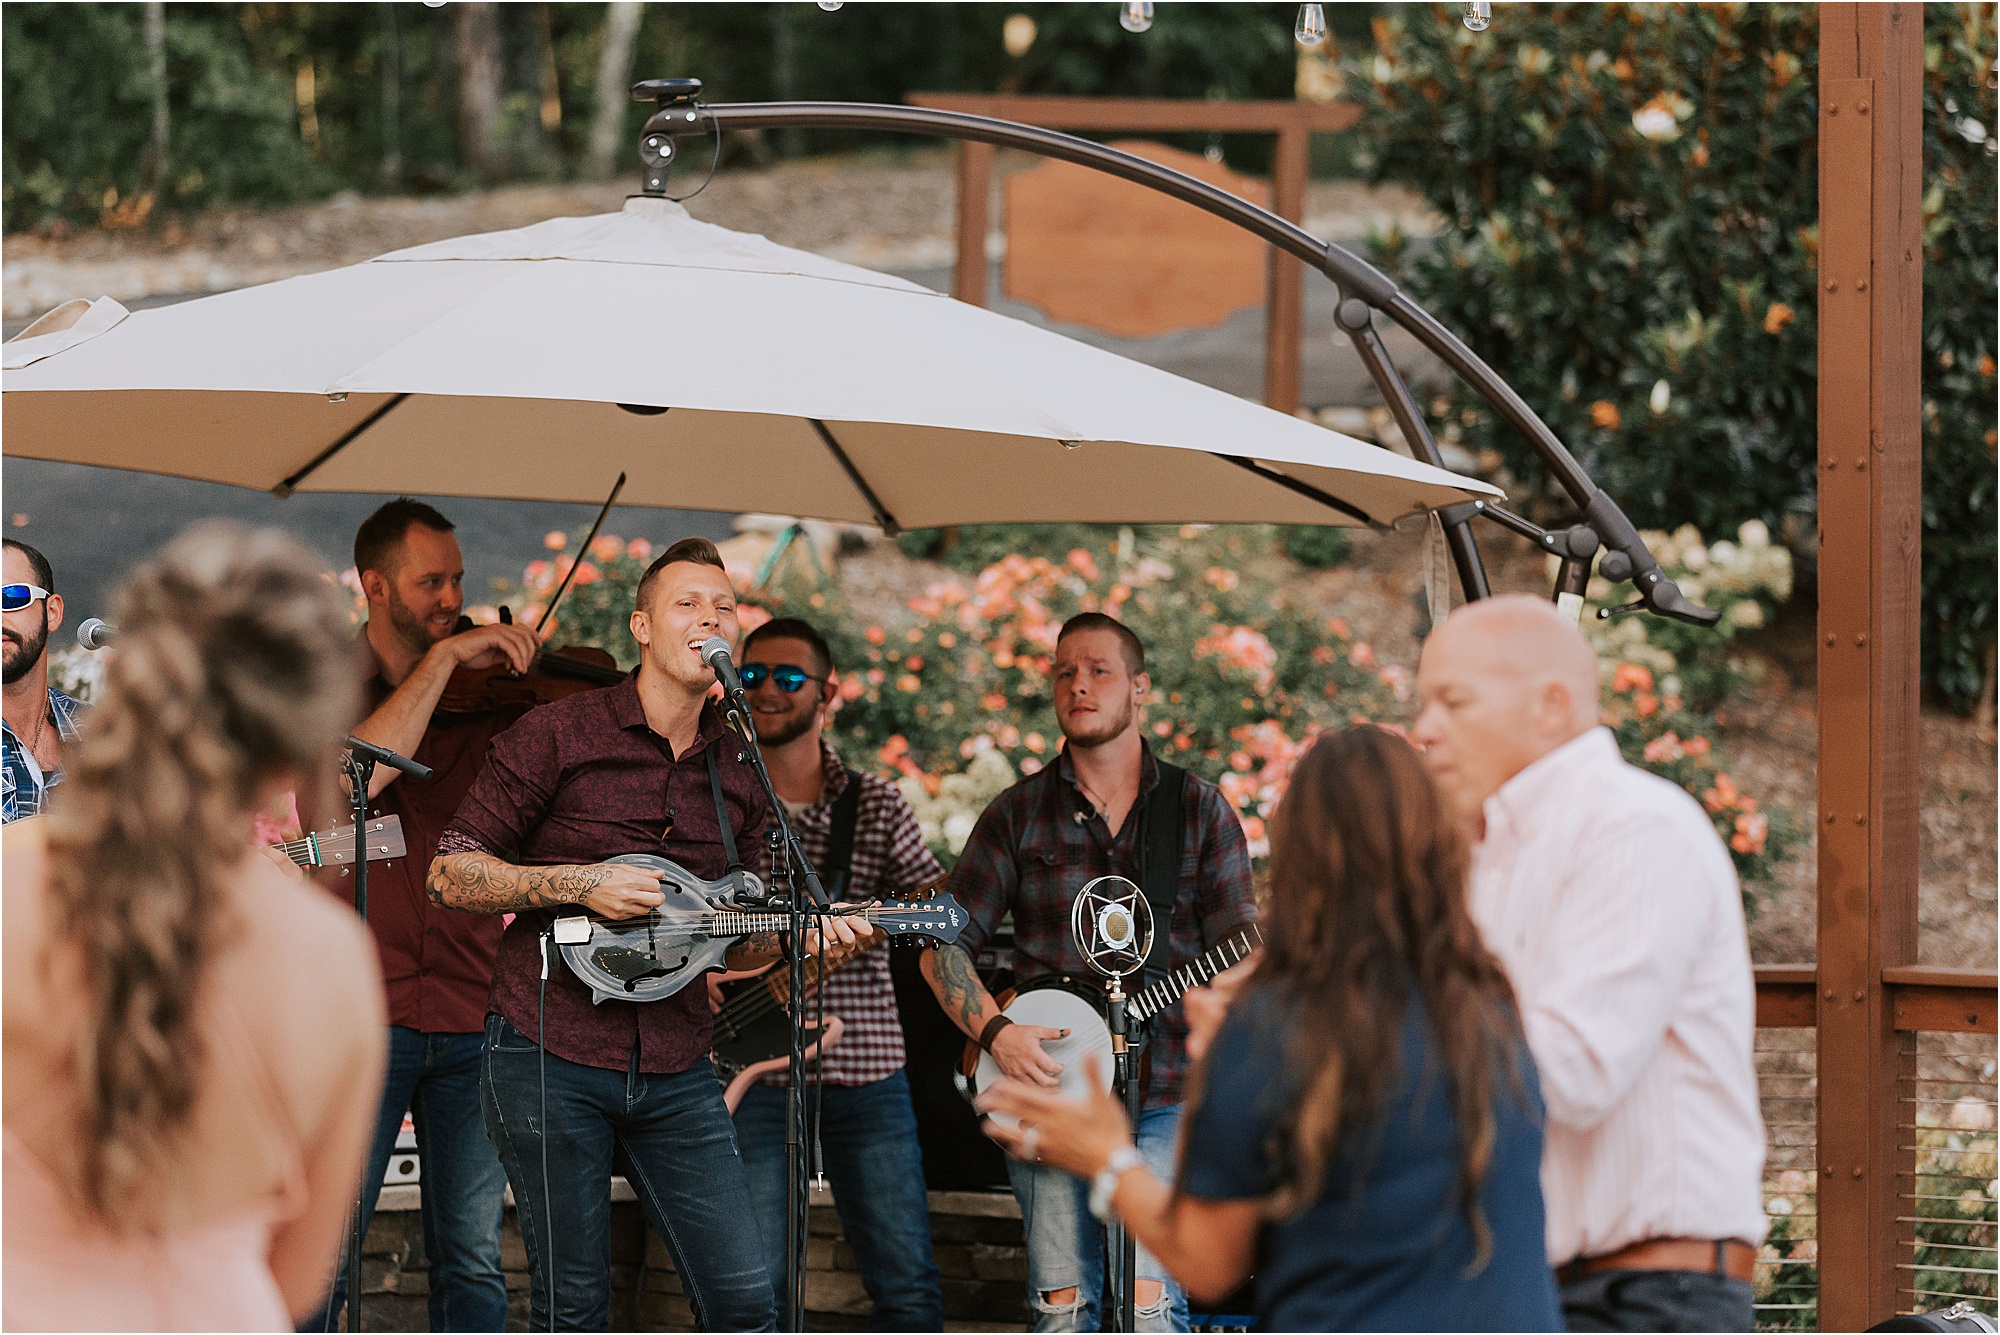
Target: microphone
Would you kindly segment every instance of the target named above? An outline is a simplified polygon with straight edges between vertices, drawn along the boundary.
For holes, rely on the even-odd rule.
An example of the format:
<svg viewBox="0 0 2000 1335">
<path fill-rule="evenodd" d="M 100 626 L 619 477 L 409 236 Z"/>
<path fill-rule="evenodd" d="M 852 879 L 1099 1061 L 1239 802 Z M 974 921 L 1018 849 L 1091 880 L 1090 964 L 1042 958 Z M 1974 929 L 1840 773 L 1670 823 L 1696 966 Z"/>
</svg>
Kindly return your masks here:
<svg viewBox="0 0 2000 1335">
<path fill-rule="evenodd" d="M 699 652 L 702 660 L 714 673 L 725 694 L 725 713 L 732 718 L 741 730 L 752 727 L 747 697 L 732 659 L 730 646 L 727 640 L 720 637 L 711 637 L 700 646 Z"/>
<path fill-rule="evenodd" d="M 432 769 L 401 754 L 349 735 L 343 741 L 344 747 L 352 753 L 389 766 L 413 778 L 423 781 L 429 781 L 435 776 Z"/>
<path fill-rule="evenodd" d="M 86 650 L 94 651 L 107 647 L 117 635 L 117 629 L 99 618 L 92 617 L 86 620 L 78 627 L 77 636 L 78 643 Z"/>
</svg>

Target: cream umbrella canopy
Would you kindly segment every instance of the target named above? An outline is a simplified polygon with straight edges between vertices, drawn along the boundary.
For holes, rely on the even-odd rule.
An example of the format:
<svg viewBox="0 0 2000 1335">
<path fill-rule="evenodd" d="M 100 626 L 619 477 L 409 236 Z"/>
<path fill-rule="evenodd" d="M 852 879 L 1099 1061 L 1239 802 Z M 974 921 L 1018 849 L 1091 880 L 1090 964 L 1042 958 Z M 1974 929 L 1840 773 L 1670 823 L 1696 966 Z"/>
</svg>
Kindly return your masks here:
<svg viewBox="0 0 2000 1335">
<path fill-rule="evenodd" d="M 1386 523 L 1497 490 L 898 279 L 697 221 L 671 201 L 634 197 L 621 212 L 425 244 L 352 266 L 132 314 L 101 300 L 75 321 L 44 321 L 4 347 L 4 446 L 13 455 L 161 473 L 275 491 L 395 492 L 549 500 L 596 500 L 618 472 L 630 475 L 623 503 L 727 511 L 757 510 L 906 529 L 972 521 Z"/>
</svg>

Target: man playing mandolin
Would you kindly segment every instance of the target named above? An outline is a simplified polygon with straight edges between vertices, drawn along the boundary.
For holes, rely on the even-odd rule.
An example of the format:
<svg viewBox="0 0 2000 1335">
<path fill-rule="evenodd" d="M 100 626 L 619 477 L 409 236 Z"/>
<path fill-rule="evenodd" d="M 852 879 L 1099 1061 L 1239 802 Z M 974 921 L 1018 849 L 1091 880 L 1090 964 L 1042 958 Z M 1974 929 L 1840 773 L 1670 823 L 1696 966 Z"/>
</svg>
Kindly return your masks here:
<svg viewBox="0 0 2000 1335">
<path fill-rule="evenodd" d="M 1057 720 L 1067 743 L 1058 760 L 1000 795 L 983 813 L 954 870 L 951 888 L 971 918 L 959 942 L 924 954 L 923 969 L 948 1016 L 1011 1076 L 1054 1087 L 1064 1068 L 1043 1046 L 1065 1032 L 1010 1020 L 974 973 L 973 960 L 1008 911 L 1013 912 L 1015 978 L 1024 989 L 1059 978 L 1094 979 L 1071 938 L 1071 908 L 1081 887 L 1098 876 L 1121 875 L 1145 888 L 1149 902 L 1172 896 L 1172 913 L 1155 909 L 1156 930 L 1166 943 L 1149 965 L 1180 970 L 1256 921 L 1246 840 L 1234 812 L 1215 786 L 1156 759 L 1142 737 L 1142 707 L 1151 689 L 1142 645 L 1130 629 L 1102 613 L 1082 613 L 1066 622 L 1058 635 L 1052 677 Z M 1095 1330 L 1106 1265 L 1104 1230 L 1090 1211 L 1091 1186 L 1050 1168 L 1009 1158 L 1008 1169 L 1028 1237 L 1030 1294 L 1038 1330 Z M 1150 1084 L 1135 1138 L 1144 1161 L 1162 1179 L 1170 1177 L 1186 1065 L 1186 1024 L 1176 1008 L 1156 1020 L 1150 1040 Z M 1186 1300 L 1155 1259 L 1139 1251 L 1134 1307 L 1139 1330 L 1187 1330 Z M 1146 873 L 1148 844 L 1177 851 L 1176 864 Z"/>
<path fill-rule="evenodd" d="M 630 625 L 641 654 L 638 670 L 618 685 L 543 705 L 495 741 L 483 772 L 438 844 L 427 887 L 435 903 L 476 913 L 517 915 L 502 938 L 487 1019 L 482 1090 L 487 1125 L 513 1186 L 531 1269 L 530 1327 L 608 1328 L 610 1178 L 622 1170 L 667 1247 L 698 1320 L 708 1329 L 773 1329 L 774 1291 L 728 1113 L 708 1053 L 713 1028 L 705 988 L 686 986 L 654 1002 L 602 1001 L 559 958 L 552 911 L 583 909 L 603 920 L 643 919 L 664 901 L 660 871 L 606 860 L 628 854 L 663 855 L 700 879 L 718 880 L 738 866 L 760 862 L 770 815 L 761 785 L 708 694 L 715 680 L 699 649 L 709 638 L 737 639 L 734 589 L 712 542 L 696 538 L 673 543 L 643 575 Z M 768 936 L 739 939 L 726 955 L 731 968 L 754 968 L 776 957 L 777 939 Z M 827 926 L 829 945 L 850 946 L 870 931 L 866 924 L 837 918 Z"/>
<path fill-rule="evenodd" d="M 886 949 L 874 947 L 826 975 L 823 1012 L 844 1022 L 842 1037 L 819 1061 L 820 1090 L 808 1096 L 835 1201 L 871 1304 L 871 1330 L 942 1330 L 939 1274 L 932 1253 L 923 1167 L 905 1065 L 904 1043 Z M 942 869 L 924 843 L 915 814 L 893 783 L 846 767 L 820 733 L 836 689 L 831 651 L 819 632 L 803 621 L 782 618 L 760 626 L 746 638 L 741 672 L 763 753 L 780 800 L 788 804 L 803 845 L 836 900 L 903 899 L 937 879 Z M 787 1209 L 785 1073 L 778 1072 L 747 1088 L 734 1116 L 769 1267 L 776 1282 L 783 1280 Z M 751 1003 L 769 998 L 761 982 L 734 987 L 718 1018 L 718 1055 L 728 1056 L 723 1036 Z M 821 1002 L 807 1001 L 806 1015 L 817 1022 Z"/>
<path fill-rule="evenodd" d="M 463 606 L 463 563 L 451 521 L 429 505 L 404 496 L 383 505 L 358 528 L 354 545 L 355 567 L 368 603 L 369 617 L 357 644 L 367 716 L 353 734 L 418 760 L 435 771 L 430 783 L 408 781 L 387 765 L 376 767 L 370 784 L 374 816 L 400 816 L 408 853 L 371 869 L 368 917 L 382 968 L 389 1014 L 389 1062 L 363 1195 L 365 1231 L 407 1110 L 413 1117 L 422 1160 L 422 1210 L 429 1265 L 428 1320 L 433 1331 L 497 1331 L 508 1311 L 499 1244 L 506 1179 L 481 1117 L 478 1086 L 486 1002 L 502 925 L 496 918 L 440 907 L 429 900 L 422 882 L 437 840 L 477 775 L 493 738 L 520 718 L 524 704 L 449 714 L 438 707 L 454 670 L 508 663 L 520 671 L 534 660 L 537 637 L 525 626 L 492 625 L 454 634 Z M 345 1295 L 346 1266 L 340 1266 L 327 1306 L 301 1324 L 301 1330 L 333 1330 Z"/>
</svg>

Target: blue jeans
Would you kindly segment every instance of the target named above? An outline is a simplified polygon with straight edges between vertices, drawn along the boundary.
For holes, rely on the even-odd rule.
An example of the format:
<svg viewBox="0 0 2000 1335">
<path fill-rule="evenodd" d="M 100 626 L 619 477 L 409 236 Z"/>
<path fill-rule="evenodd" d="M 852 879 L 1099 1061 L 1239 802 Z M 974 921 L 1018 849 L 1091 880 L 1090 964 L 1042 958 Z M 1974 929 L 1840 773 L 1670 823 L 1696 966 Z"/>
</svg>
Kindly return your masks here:
<svg viewBox="0 0 2000 1335">
<path fill-rule="evenodd" d="M 933 1258 L 921 1153 L 907 1079 L 900 1069 L 888 1078 L 861 1086 L 828 1085 L 806 1091 L 808 1156 L 811 1152 L 811 1118 L 816 1098 L 820 1103 L 820 1139 L 824 1167 L 847 1240 L 872 1303 L 869 1329 L 884 1331 L 938 1331 L 943 1329 L 939 1272 Z M 787 1091 L 782 1087 L 752 1085 L 734 1115 L 768 1265 L 782 1310 L 785 1263 Z"/>
<path fill-rule="evenodd" d="M 1023 1163 L 1010 1156 L 1007 1162 L 1012 1188 L 1020 1207 L 1027 1240 L 1030 1296 L 1037 1331 L 1095 1331 L 1100 1329 L 1100 1299 L 1106 1275 L 1105 1228 L 1088 1210 L 1090 1183 L 1059 1169 Z M 1139 1331 L 1188 1331 L 1187 1297 L 1155 1258 L 1142 1248 L 1137 1250 L 1136 1277 L 1165 1283 L 1162 1299 L 1154 1307 L 1138 1309 L 1136 1325 Z M 1173 1179 L 1175 1147 L 1181 1104 L 1145 1109 L 1137 1126 L 1136 1145 L 1147 1166 L 1165 1182 Z M 1062 1305 L 1051 1304 L 1044 1295 L 1071 1287 L 1077 1290 L 1075 1301 Z"/>
<path fill-rule="evenodd" d="M 610 1182 L 615 1172 L 626 1176 L 648 1218 L 665 1242 L 698 1323 L 710 1330 L 774 1330 L 773 1294 L 734 1132 L 712 1064 L 705 1059 L 681 1073 L 655 1074 L 638 1072 L 636 1044 L 629 1068 L 623 1072 L 575 1064 L 543 1050 L 499 1016 L 488 1015 L 482 1088 L 487 1125 L 511 1180 L 530 1268 L 530 1330 L 550 1329 L 551 1281 L 555 1326 L 566 1329 L 608 1329 Z"/>
<path fill-rule="evenodd" d="M 424 1033 L 391 1025 L 386 1081 L 366 1177 L 361 1230 L 367 1231 L 406 1110 L 414 1120 L 421 1164 L 421 1220 L 429 1273 L 428 1317 L 433 1332 L 503 1330 L 508 1300 L 501 1266 L 500 1239 L 506 1179 L 480 1110 L 481 1034 Z M 345 1249 L 327 1304 L 298 1327 L 303 1331 L 334 1330 L 346 1295 Z"/>
</svg>

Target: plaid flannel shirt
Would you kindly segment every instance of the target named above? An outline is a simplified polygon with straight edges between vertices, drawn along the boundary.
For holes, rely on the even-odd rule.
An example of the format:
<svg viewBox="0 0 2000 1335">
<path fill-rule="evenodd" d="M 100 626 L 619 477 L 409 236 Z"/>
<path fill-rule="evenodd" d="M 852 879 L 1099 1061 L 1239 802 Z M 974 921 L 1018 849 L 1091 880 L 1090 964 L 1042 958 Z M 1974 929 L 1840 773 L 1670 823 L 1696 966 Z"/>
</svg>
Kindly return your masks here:
<svg viewBox="0 0 2000 1335">
<path fill-rule="evenodd" d="M 62 776 L 60 768 L 45 774 L 34 761 L 27 746 L 4 721 L 0 721 L 0 756 L 4 756 L 4 785 L 0 787 L 0 824 L 39 814 L 50 791 L 60 783 Z M 47 689 L 47 718 L 57 729 L 60 740 L 66 745 L 81 739 L 75 718 L 83 706 L 53 686 Z"/>
<path fill-rule="evenodd" d="M 849 877 L 839 897 L 848 902 L 898 898 L 936 878 L 943 870 L 925 844 L 914 812 L 895 785 L 873 774 L 859 773 L 851 778 L 833 749 L 822 739 L 821 756 L 826 788 L 820 801 L 804 809 L 793 821 L 806 854 L 824 876 L 834 803 L 850 781 L 862 784 Z M 904 1066 L 907 1055 L 889 967 L 890 943 L 870 949 L 828 975 L 824 985 L 824 1011 L 846 1023 L 841 1039 L 820 1062 L 821 1079 L 829 1085 L 858 1086 L 889 1078 Z M 783 1085 L 787 1075 L 776 1073 L 761 1078 L 761 1083 Z M 819 1000 L 808 997 L 806 1014 L 816 1016 Z"/>
<path fill-rule="evenodd" d="M 949 888 L 971 917 L 957 944 L 976 957 L 1010 909 L 1013 915 L 1015 976 L 1020 985 L 1051 974 L 1098 980 L 1076 948 L 1070 928 L 1071 909 L 1079 889 L 1097 876 L 1120 875 L 1140 884 L 1140 834 L 1144 811 L 1161 776 L 1158 762 L 1148 749 L 1142 756 L 1140 795 L 1116 836 L 1077 785 L 1069 754 L 1001 794 L 984 812 L 957 862 Z M 1238 818 L 1217 787 L 1189 773 L 1184 788 L 1180 875 L 1169 932 L 1166 967 L 1176 970 L 1257 919 L 1247 842 Z M 1177 1005 L 1154 1020 L 1150 1045 L 1151 1077 L 1147 1107 L 1179 1103 L 1187 1066 L 1185 1021 Z"/>
</svg>

